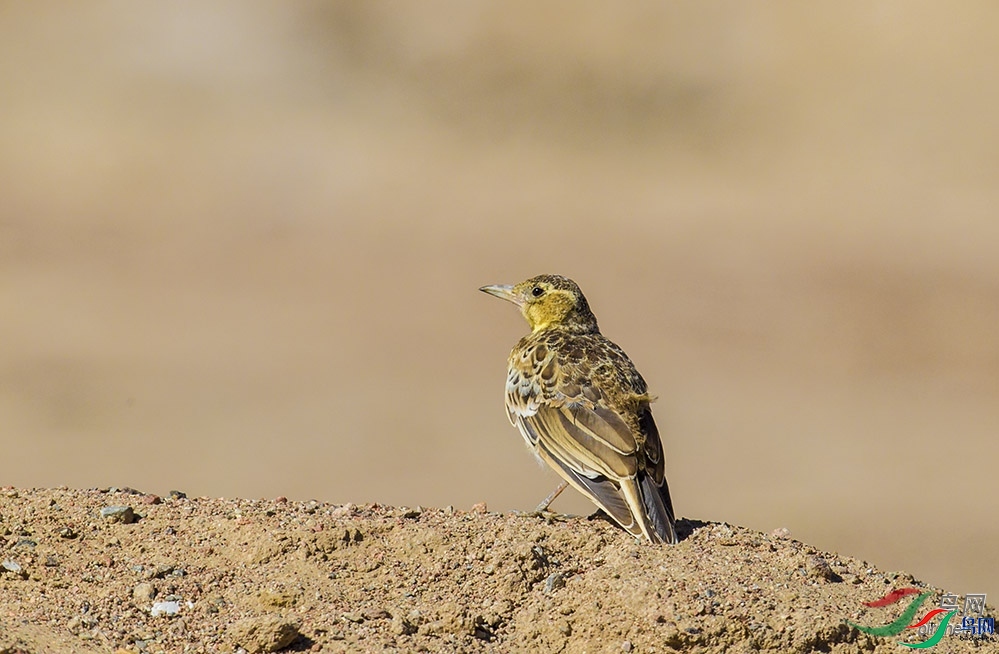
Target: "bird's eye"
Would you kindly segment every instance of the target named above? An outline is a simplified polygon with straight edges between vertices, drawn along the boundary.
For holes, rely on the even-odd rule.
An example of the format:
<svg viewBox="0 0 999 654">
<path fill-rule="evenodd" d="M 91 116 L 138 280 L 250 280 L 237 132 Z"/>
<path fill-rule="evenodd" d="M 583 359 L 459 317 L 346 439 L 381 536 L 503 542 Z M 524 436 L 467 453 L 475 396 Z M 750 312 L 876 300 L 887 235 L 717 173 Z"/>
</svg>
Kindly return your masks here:
<svg viewBox="0 0 999 654">
<path fill-rule="evenodd" d="M 541 287 L 537 286 L 535 286 L 532 290 L 532 295 L 535 297 L 539 297 L 543 295 L 544 291 Z"/>
</svg>

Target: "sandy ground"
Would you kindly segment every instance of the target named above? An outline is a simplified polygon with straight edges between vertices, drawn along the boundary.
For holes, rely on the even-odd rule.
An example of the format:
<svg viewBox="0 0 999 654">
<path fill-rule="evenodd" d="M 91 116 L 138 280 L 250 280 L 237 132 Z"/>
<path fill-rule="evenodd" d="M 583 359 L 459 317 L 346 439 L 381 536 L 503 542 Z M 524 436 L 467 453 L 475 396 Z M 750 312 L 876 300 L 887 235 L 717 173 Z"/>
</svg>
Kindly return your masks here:
<svg viewBox="0 0 999 654">
<path fill-rule="evenodd" d="M 316 1 L 179 3 L 98 1 L 83 3 L 1 3 L 0 25 L 0 483 L 22 487 L 179 487 L 197 495 L 468 508 L 481 500 L 499 512 L 533 507 L 557 482 L 533 463 L 501 408 L 505 358 L 526 327 L 512 309 L 475 289 L 551 271 L 579 281 L 606 334 L 625 348 L 660 399 L 653 408 L 666 444 L 669 482 L 678 511 L 768 532 L 779 525 L 820 549 L 847 552 L 964 593 L 999 593 L 999 474 L 999 120 L 999 4 L 895 1 L 757 5 L 737 1 L 628 4 L 443 0 L 412 4 Z M 555 508 L 584 515 L 587 501 L 568 492 Z"/>
<path fill-rule="evenodd" d="M 230 652 L 234 651 L 567 652 L 898 652 L 897 642 L 923 642 L 914 631 L 895 637 L 867 636 L 845 622 L 877 627 L 896 619 L 905 603 L 876 609 L 860 605 L 904 586 L 932 592 L 927 609 L 939 602 L 941 591 L 903 572 L 887 572 L 856 558 L 818 550 L 778 530 L 770 535 L 722 523 L 681 520 L 681 543 L 668 548 L 641 544 L 605 520 L 556 516 L 546 518 L 488 512 L 484 504 L 465 511 L 264 500 L 235 500 L 146 495 L 129 489 L 0 490 L 0 533 L 4 534 L 0 583 L 0 652 L 11 654 L 54 652 Z M 934 652 L 985 652 L 997 641 L 963 641 L 952 635 L 935 647 Z"/>
</svg>

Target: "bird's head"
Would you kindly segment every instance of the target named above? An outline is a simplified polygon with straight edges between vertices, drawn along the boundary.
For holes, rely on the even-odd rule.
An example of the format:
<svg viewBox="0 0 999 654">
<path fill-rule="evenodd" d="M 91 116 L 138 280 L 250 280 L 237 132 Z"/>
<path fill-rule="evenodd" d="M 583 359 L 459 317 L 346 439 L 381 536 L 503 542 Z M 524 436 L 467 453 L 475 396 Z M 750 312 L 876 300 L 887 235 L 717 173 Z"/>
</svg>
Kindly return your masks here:
<svg viewBox="0 0 999 654">
<path fill-rule="evenodd" d="M 557 275 L 539 275 L 513 286 L 505 285 L 484 286 L 479 290 L 511 302 L 520 307 L 533 332 L 551 328 L 562 328 L 577 332 L 598 332 L 596 319 L 589 307 L 587 301 L 576 283 L 570 279 Z"/>
</svg>

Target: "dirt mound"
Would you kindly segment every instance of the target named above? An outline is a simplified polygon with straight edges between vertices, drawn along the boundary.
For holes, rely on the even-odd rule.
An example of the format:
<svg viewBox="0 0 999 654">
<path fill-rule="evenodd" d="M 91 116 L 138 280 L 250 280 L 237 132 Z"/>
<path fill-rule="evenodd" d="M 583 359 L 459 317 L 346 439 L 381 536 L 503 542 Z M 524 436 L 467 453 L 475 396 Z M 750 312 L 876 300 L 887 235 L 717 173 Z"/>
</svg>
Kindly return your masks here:
<svg viewBox="0 0 999 654">
<path fill-rule="evenodd" d="M 922 585 L 907 574 L 882 572 L 859 560 L 819 551 L 793 539 L 717 523 L 680 521 L 682 542 L 673 548 L 642 545 L 606 521 L 581 518 L 559 519 L 491 514 L 482 505 L 470 511 L 341 505 L 306 502 L 159 497 L 128 490 L 8 490 L 0 491 L 0 531 L 6 542 L 0 574 L 0 652 L 107 652 L 119 648 L 130 652 L 329 651 L 406 651 L 723 652 L 898 651 L 896 642 L 925 640 L 912 631 L 896 637 L 867 636 L 847 624 L 883 625 L 899 616 L 904 603 L 874 610 L 861 605 L 896 588 Z M 935 651 L 982 651 L 975 642 L 949 637 Z"/>
</svg>

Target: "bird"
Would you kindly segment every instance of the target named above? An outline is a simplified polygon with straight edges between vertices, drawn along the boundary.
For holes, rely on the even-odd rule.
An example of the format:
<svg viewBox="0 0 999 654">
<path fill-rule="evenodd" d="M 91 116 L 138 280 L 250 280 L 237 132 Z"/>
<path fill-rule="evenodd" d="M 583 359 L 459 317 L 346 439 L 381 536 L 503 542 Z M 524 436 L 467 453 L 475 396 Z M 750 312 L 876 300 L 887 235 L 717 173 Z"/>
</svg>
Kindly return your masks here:
<svg viewBox="0 0 999 654">
<path fill-rule="evenodd" d="M 650 406 L 654 399 L 648 392 L 647 384 L 623 349 L 600 333 L 595 315 L 577 284 L 567 277 L 546 273 L 514 285 L 487 285 L 478 290 L 518 305 L 531 330 L 510 352 L 505 390 L 505 405 L 510 422 L 517 427 L 531 451 L 631 535 L 655 543 L 677 543 L 675 515 L 665 474 L 664 449 Z M 539 508 L 539 512 L 565 487 L 563 483 Z"/>
</svg>

